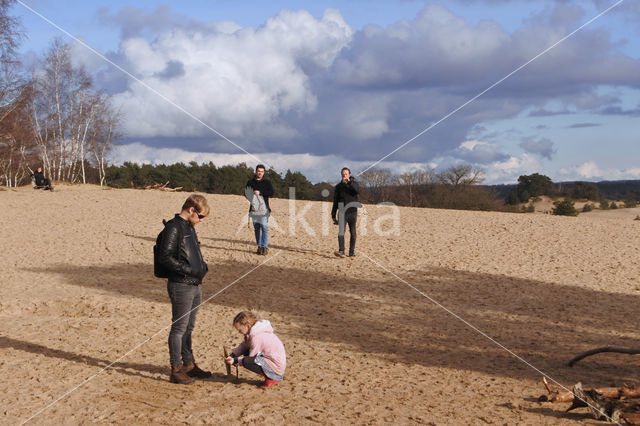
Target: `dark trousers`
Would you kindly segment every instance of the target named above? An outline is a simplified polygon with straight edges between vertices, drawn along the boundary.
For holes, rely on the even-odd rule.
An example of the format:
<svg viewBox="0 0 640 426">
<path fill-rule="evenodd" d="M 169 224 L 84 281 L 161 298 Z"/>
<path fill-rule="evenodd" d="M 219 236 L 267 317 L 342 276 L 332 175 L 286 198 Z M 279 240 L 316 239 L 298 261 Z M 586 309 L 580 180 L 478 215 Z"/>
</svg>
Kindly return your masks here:
<svg viewBox="0 0 640 426">
<path fill-rule="evenodd" d="M 245 356 L 242 360 L 242 365 L 247 369 L 257 374 L 264 374 L 264 372 L 261 366 L 255 363 L 255 357 L 251 357 Z"/>
<path fill-rule="evenodd" d="M 345 244 L 344 237 L 346 230 L 345 221 L 347 225 L 348 224 L 350 236 L 349 254 L 353 255 L 355 251 L 356 240 L 357 236 L 356 228 L 357 216 L 357 209 L 352 211 L 346 210 L 348 211 L 343 215 L 345 216 L 339 215 L 339 233 L 338 235 L 339 251 L 344 252 L 345 250 Z"/>
<path fill-rule="evenodd" d="M 192 350 L 192 341 L 191 337 L 195 324 L 196 316 L 198 308 L 201 303 L 202 297 L 200 286 L 167 281 L 167 290 L 171 301 L 172 309 L 172 324 L 168 340 L 171 366 L 174 366 L 183 363 L 195 362 Z"/>
</svg>

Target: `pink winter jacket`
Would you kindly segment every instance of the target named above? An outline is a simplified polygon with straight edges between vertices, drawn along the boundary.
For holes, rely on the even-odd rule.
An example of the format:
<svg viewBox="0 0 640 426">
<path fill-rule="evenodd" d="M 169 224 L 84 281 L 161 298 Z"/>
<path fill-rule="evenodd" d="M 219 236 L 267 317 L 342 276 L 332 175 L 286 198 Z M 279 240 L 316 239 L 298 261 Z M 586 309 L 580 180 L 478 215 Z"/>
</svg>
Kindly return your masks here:
<svg viewBox="0 0 640 426">
<path fill-rule="evenodd" d="M 247 341 L 243 342 L 234 349 L 232 353 L 239 355 L 249 352 L 249 356 L 255 356 L 261 352 L 263 357 L 266 361 L 273 372 L 279 375 L 283 375 L 286 367 L 286 355 L 283 343 L 280 340 L 274 333 L 271 325 L 268 320 L 260 320 L 253 325 L 247 337 Z"/>
</svg>

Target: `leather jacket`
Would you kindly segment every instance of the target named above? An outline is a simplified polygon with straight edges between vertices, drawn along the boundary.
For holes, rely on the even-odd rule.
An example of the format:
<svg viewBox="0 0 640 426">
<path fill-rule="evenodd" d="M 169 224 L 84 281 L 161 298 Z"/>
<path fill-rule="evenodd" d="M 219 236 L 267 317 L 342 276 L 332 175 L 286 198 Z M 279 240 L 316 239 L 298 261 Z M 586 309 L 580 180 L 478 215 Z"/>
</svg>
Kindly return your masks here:
<svg viewBox="0 0 640 426">
<path fill-rule="evenodd" d="M 359 185 L 352 176 L 346 185 L 342 181 L 335 186 L 334 191 L 334 197 L 331 215 L 335 221 L 339 209 L 346 207 L 345 214 L 357 213 L 357 208 L 362 207 L 362 206 L 358 201 Z"/>
<path fill-rule="evenodd" d="M 198 239 L 194 228 L 189 222 L 185 220 L 177 213 L 174 218 L 167 222 L 162 240 L 159 249 L 159 261 L 170 273 L 168 280 L 172 282 L 184 283 L 194 285 L 199 285 L 208 271 L 208 267 L 202 256 Z"/>
</svg>

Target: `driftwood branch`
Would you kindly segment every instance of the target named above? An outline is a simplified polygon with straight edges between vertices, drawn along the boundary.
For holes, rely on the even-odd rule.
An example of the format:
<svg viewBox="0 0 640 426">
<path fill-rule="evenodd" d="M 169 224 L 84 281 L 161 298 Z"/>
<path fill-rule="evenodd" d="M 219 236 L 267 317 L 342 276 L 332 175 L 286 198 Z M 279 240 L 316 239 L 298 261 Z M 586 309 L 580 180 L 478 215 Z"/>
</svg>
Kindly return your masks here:
<svg viewBox="0 0 640 426">
<path fill-rule="evenodd" d="M 626 399 L 635 398 L 640 398 L 640 388 L 629 385 L 621 387 L 609 387 L 597 388 L 591 389 L 606 398 Z M 548 393 L 539 397 L 538 402 L 573 402 L 575 398 L 575 393 L 571 391 L 560 391 L 552 389 L 547 380 L 543 376 L 543 383 Z"/>
<path fill-rule="evenodd" d="M 607 347 L 603 347 L 592 349 L 578 355 L 572 359 L 568 362 L 568 366 L 572 367 L 575 363 L 589 356 L 600 353 L 607 352 L 621 353 L 630 354 L 640 354 L 640 349 L 636 348 Z"/>
<path fill-rule="evenodd" d="M 572 389 L 572 391 L 557 391 L 551 388 L 545 378 L 543 378 L 543 383 L 548 393 L 540 397 L 537 401 L 560 402 L 572 402 L 571 406 L 566 410 L 567 412 L 578 408 L 588 408 L 591 412 L 594 418 L 614 422 L 619 424 L 623 422 L 627 424 L 640 425 L 640 389 L 634 386 L 630 386 L 626 385 L 620 388 L 603 388 L 583 389 L 582 383 L 578 382 Z"/>
</svg>

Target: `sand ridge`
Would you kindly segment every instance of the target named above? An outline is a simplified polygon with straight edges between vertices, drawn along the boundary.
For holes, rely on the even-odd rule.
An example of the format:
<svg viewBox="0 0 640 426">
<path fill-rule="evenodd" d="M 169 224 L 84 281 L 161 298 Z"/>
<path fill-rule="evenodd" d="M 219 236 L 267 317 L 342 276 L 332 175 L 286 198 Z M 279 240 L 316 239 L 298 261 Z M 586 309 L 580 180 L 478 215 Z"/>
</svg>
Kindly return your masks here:
<svg viewBox="0 0 640 426">
<path fill-rule="evenodd" d="M 20 423 L 143 342 L 123 359 L 32 419 L 35 424 L 68 423 L 291 423 L 578 424 L 589 418 L 586 412 L 562 413 L 566 406 L 540 405 L 534 399 L 543 393 L 540 374 L 452 315 L 458 315 L 519 356 L 567 386 L 581 380 L 588 386 L 637 383 L 639 359 L 610 354 L 593 357 L 570 369 L 564 365 L 575 354 L 597 346 L 638 346 L 637 309 L 640 293 L 640 221 L 624 218 L 567 217 L 409 208 L 399 208 L 399 234 L 377 235 L 392 229 L 391 209 L 368 205 L 355 259 L 335 259 L 336 230 L 327 220 L 330 203 L 295 201 L 295 214 L 289 200 L 274 199 L 269 261 L 252 272 L 266 258 L 254 255 L 253 231 L 246 224 L 247 201 L 240 196 L 206 194 L 213 212 L 197 230 L 210 271 L 202 286 L 205 300 L 232 282 L 236 283 L 200 307 L 193 344 L 199 365 L 213 370 L 214 378 L 183 387 L 169 383 L 167 340 L 171 310 L 164 281 L 152 277 L 152 248 L 162 220 L 178 211 L 187 194 L 155 191 L 101 189 L 97 186 L 58 186 L 53 193 L 21 188 L 0 192 L 0 215 L 5 227 L 1 241 L 3 297 L 0 301 L 3 383 L 1 401 L 3 423 Z M 227 381 L 221 359 L 222 346 L 239 342 L 230 322 L 237 310 L 255 309 L 270 320 L 288 350 L 288 366 L 284 382 L 265 392 L 256 387 L 258 377 L 241 369 L 239 384 Z M 290 213 L 299 215 L 303 216 L 316 235 L 311 235 L 300 221 L 290 228 Z"/>
</svg>

